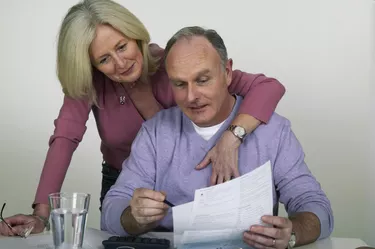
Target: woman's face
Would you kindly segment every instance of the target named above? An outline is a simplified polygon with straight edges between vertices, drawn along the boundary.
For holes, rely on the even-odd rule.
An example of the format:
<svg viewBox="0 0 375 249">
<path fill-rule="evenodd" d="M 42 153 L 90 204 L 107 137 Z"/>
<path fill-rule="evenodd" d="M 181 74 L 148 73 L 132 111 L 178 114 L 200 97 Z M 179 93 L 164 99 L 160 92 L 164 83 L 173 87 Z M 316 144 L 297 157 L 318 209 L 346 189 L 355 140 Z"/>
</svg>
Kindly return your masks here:
<svg viewBox="0 0 375 249">
<path fill-rule="evenodd" d="M 112 27 L 108 25 L 99 25 L 96 30 L 96 36 L 90 46 L 90 53 L 91 61 L 94 66 L 112 80 L 117 82 L 128 83 L 132 83 L 138 80 L 141 76 L 143 65 L 143 56 L 135 40 L 128 38 Z"/>
</svg>

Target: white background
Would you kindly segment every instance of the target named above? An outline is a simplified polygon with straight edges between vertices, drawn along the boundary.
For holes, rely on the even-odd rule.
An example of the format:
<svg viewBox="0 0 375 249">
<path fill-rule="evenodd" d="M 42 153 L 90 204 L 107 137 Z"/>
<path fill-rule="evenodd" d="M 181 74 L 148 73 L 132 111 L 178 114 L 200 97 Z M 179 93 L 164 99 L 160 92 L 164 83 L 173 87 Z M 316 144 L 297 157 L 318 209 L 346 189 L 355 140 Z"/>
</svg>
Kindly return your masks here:
<svg viewBox="0 0 375 249">
<path fill-rule="evenodd" d="M 347 237 L 360 237 L 375 246 L 375 179 L 374 157 L 375 147 L 370 148 L 370 142 L 375 142 L 375 136 L 370 121 L 374 115 L 375 92 L 369 93 L 370 85 L 374 86 L 374 43 L 375 2 L 368 0 L 293 0 L 273 1 L 269 0 L 195 1 L 140 1 L 118 0 L 142 20 L 151 33 L 152 41 L 163 47 L 171 35 L 185 25 L 200 25 L 215 29 L 222 35 L 235 68 L 254 73 L 261 72 L 278 79 L 286 86 L 287 92 L 276 110 L 291 120 L 295 131 L 305 150 L 307 163 L 320 182 L 332 202 L 335 218 L 334 236 Z M 54 129 L 53 121 L 57 116 L 62 100 L 62 92 L 55 74 L 56 40 L 60 22 L 70 6 L 78 2 L 74 0 L 54 0 L 12 1 L 0 0 L 0 71 L 1 75 L 0 108 L 0 156 L 2 164 L 0 174 L 0 202 L 7 201 L 6 215 L 31 212 L 32 203 L 47 149 L 47 142 Z M 67 191 L 84 191 L 92 194 L 92 199 L 88 225 L 99 228 L 99 203 L 101 159 L 99 148 L 100 143 L 93 117 L 89 117 L 87 133 L 74 156 L 63 187 Z"/>
</svg>

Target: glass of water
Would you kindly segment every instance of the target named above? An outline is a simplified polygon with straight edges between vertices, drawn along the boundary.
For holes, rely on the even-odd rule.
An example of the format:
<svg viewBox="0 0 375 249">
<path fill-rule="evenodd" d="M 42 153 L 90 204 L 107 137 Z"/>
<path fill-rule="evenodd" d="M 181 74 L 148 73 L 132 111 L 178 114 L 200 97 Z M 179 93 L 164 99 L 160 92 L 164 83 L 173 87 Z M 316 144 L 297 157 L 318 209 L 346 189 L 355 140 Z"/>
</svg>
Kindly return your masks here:
<svg viewBox="0 0 375 249">
<path fill-rule="evenodd" d="M 90 194 L 84 193 L 53 193 L 49 195 L 49 201 L 51 209 L 51 227 L 55 249 L 78 249 L 83 247 L 84 234 L 86 227 L 87 215 L 89 208 L 90 198 Z"/>
</svg>

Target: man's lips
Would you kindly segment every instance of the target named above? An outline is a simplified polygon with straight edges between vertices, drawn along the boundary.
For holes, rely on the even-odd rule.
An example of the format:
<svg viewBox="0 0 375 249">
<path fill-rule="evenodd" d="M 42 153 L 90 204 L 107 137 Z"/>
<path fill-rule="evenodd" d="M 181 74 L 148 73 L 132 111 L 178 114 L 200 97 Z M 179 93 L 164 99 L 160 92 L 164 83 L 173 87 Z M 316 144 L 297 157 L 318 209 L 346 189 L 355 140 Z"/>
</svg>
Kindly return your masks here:
<svg viewBox="0 0 375 249">
<path fill-rule="evenodd" d="M 202 109 L 208 105 L 201 105 L 199 106 L 190 106 L 189 108 L 193 110 L 198 110 Z"/>
</svg>

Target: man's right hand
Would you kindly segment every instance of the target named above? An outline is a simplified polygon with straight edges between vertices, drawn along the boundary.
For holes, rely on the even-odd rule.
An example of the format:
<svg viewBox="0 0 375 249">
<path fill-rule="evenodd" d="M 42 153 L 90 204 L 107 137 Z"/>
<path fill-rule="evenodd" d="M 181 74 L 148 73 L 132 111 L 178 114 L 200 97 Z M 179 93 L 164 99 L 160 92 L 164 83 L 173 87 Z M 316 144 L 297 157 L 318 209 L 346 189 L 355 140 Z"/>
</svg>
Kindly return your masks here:
<svg viewBox="0 0 375 249">
<path fill-rule="evenodd" d="M 169 206 L 163 202 L 166 197 L 164 193 L 155 191 L 148 189 L 143 188 L 139 188 L 134 191 L 133 197 L 130 202 L 131 214 L 139 225 L 143 226 L 147 226 L 157 222 L 164 218 L 167 213 Z"/>
</svg>

